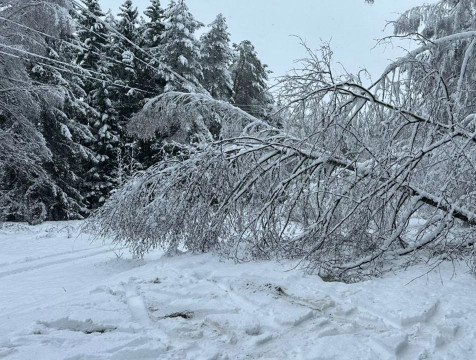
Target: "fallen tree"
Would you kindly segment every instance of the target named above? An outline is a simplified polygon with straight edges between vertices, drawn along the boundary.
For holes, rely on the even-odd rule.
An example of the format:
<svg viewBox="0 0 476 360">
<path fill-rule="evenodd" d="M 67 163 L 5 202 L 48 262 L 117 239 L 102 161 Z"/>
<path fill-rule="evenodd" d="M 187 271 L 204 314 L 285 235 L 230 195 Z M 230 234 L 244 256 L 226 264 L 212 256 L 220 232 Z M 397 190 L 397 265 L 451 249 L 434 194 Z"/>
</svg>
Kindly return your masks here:
<svg viewBox="0 0 476 360">
<path fill-rule="evenodd" d="M 215 251 L 239 261 L 260 258 L 298 258 L 312 270 L 338 278 L 351 278 L 356 274 L 374 274 L 387 267 L 390 259 L 403 258 L 409 263 L 423 256 L 443 260 L 472 256 L 476 221 L 476 166 L 476 113 L 470 101 L 474 85 L 469 67 L 474 65 L 468 58 L 474 44 L 470 32 L 431 40 L 388 67 L 381 78 L 367 88 L 359 75 L 336 75 L 332 67 L 332 53 L 326 45 L 319 56 L 310 52 L 301 69 L 290 74 L 283 80 L 280 91 L 282 107 L 277 115 L 284 120 L 283 128 L 276 128 L 225 102 L 212 99 L 206 94 L 168 93 L 151 100 L 129 127 L 139 137 L 151 136 L 155 130 L 177 116 L 178 109 L 198 131 L 197 139 L 211 139 L 202 120 L 210 116 L 221 119 L 221 141 L 200 141 L 193 145 L 179 145 L 182 151 L 134 177 L 92 218 L 90 224 L 99 234 L 127 244 L 138 257 L 158 245 L 171 250 L 181 246 L 193 251 Z M 454 50 L 464 48 L 457 70 L 446 71 L 444 63 L 432 60 Z"/>
</svg>

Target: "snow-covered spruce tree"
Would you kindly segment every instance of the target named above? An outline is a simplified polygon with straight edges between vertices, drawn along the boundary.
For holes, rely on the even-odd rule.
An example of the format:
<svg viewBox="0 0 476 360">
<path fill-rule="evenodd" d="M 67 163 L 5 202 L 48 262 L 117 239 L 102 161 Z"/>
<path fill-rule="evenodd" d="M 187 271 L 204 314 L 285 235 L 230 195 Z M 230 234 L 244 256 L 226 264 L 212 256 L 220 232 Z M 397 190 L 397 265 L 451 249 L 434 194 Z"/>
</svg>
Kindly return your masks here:
<svg viewBox="0 0 476 360">
<path fill-rule="evenodd" d="M 90 158 L 91 154 L 85 146 L 92 138 L 89 128 L 80 121 L 86 105 L 77 99 L 80 89 L 63 76 L 63 71 L 56 71 L 63 68 L 62 53 L 57 46 L 47 42 L 54 38 L 67 39 L 73 27 L 69 13 L 72 5 L 67 1 L 18 1 L 11 0 L 2 2 L 0 46 L 2 50 L 0 83 L 4 90 L 0 95 L 0 189 L 0 216 L 5 219 L 27 221 L 34 223 L 49 219 L 80 218 L 85 212 L 80 182 L 74 177 L 82 170 L 78 167 L 84 160 Z M 66 164 L 69 159 L 75 153 L 75 165 Z M 31 79 L 27 67 L 33 72 L 37 80 Z"/>
<path fill-rule="evenodd" d="M 160 0 L 151 0 L 151 2 L 144 12 L 148 19 L 145 25 L 144 35 L 145 43 L 146 48 L 153 50 L 157 50 L 161 43 L 161 36 L 165 29 L 165 11 L 161 5 Z"/>
<path fill-rule="evenodd" d="M 229 36 L 226 20 L 221 13 L 216 18 L 214 22 L 209 25 L 210 30 L 201 37 L 201 52 L 202 58 L 201 62 L 203 70 L 203 86 L 210 92 L 211 96 L 217 99 L 228 101 L 231 99 L 233 92 L 233 82 L 231 76 L 230 67 L 233 61 L 233 53 L 230 44 L 230 34 Z"/>
<path fill-rule="evenodd" d="M 103 22 L 107 31 L 107 41 L 104 45 L 104 55 L 100 61 L 101 71 L 106 74 L 111 81 L 98 81 L 94 90 L 91 94 L 94 105 L 99 114 L 99 119 L 95 124 L 97 129 L 98 139 L 97 147 L 101 156 L 99 164 L 90 171 L 95 188 L 92 194 L 96 199 L 98 205 L 102 204 L 112 191 L 128 177 L 135 166 L 135 142 L 126 135 L 125 126 L 132 114 L 140 108 L 145 92 L 141 90 L 141 54 L 137 47 L 141 40 L 139 30 L 138 13 L 131 1 L 125 1 L 120 8 L 117 21 L 111 13 L 107 14 Z"/>
<path fill-rule="evenodd" d="M 111 94 L 113 87 L 108 80 L 104 80 L 95 82 L 95 87 L 90 94 L 91 101 L 93 102 L 95 113 L 92 117 L 94 121 L 93 125 L 96 140 L 93 147 L 97 154 L 97 161 L 95 165 L 89 169 L 87 176 L 90 190 L 88 196 L 90 202 L 93 208 L 97 208 L 108 198 L 110 193 L 123 181 L 120 167 L 121 153 L 121 143 L 120 130 L 118 122 L 118 116 L 111 99 Z"/>
<path fill-rule="evenodd" d="M 97 208 L 106 200 L 112 190 L 116 188 L 120 182 L 120 172 L 118 162 L 120 155 L 120 133 L 119 120 L 112 99 L 115 90 L 113 72 L 114 61 L 112 47 L 113 38 L 110 29 L 112 18 L 107 22 L 104 14 L 97 0 L 85 0 L 83 8 L 77 9 L 76 14 L 78 33 L 80 40 L 81 48 L 77 56 L 76 62 L 87 76 L 82 82 L 88 104 L 95 110 L 89 114 L 89 119 L 95 138 L 92 148 L 96 153 L 96 161 L 88 170 L 85 176 L 89 190 L 87 196 L 91 208 Z"/>
<path fill-rule="evenodd" d="M 98 0 L 83 0 L 84 8 L 80 8 L 75 11 L 73 15 L 77 23 L 77 33 L 80 43 L 80 49 L 77 58 L 77 64 L 86 70 L 91 70 L 95 72 L 102 72 L 101 64 L 104 60 L 105 47 L 109 40 L 108 32 L 102 20 L 105 16 L 99 4 Z M 92 79 L 84 79 L 84 90 L 88 93 L 97 86 Z M 96 77 L 93 72 L 93 77 Z"/>
<path fill-rule="evenodd" d="M 87 98 L 86 94 L 82 87 L 83 83 L 81 78 L 69 67 L 57 67 L 55 61 L 61 61 L 67 64 L 74 64 L 74 54 L 71 50 L 72 36 L 62 37 L 56 40 L 46 39 L 45 43 L 50 61 L 42 59 L 38 64 L 37 59 L 32 59 L 29 65 L 29 72 L 32 80 L 42 84 L 54 87 L 63 93 L 64 101 L 58 105 L 47 106 L 43 108 L 38 128 L 44 137 L 52 156 L 52 161 L 45 164 L 46 169 L 61 191 L 56 191 L 51 200 L 56 199 L 56 204 L 51 207 L 48 218 L 52 220 L 74 219 L 88 214 L 90 205 L 87 196 L 90 190 L 85 174 L 92 167 L 96 165 L 98 156 L 95 150 L 96 138 L 90 121 L 95 115 L 95 111 L 83 99 Z"/>
<path fill-rule="evenodd" d="M 196 86 L 201 83 L 203 76 L 202 68 L 200 62 L 200 44 L 194 36 L 195 31 L 204 25 L 194 19 L 184 0 L 171 0 L 165 12 L 165 29 L 161 36 L 161 40 L 162 44 L 159 49 L 159 66 L 166 81 L 165 91 L 180 90 L 193 91 Z"/>
<path fill-rule="evenodd" d="M 235 55 L 232 67 L 233 91 L 232 102 L 244 110 L 255 116 L 266 118 L 269 114 L 272 108 L 273 100 L 271 95 L 267 89 L 268 71 L 267 66 L 262 64 L 258 57 L 254 47 L 250 41 L 246 40 L 235 46 Z"/>
<path fill-rule="evenodd" d="M 151 56 L 145 56 L 144 59 L 148 65 L 143 67 L 143 72 L 141 76 L 141 84 L 150 91 L 156 94 L 162 93 L 165 86 L 165 80 L 160 71 L 156 71 L 159 69 L 159 64 L 160 50 L 162 42 L 161 38 L 165 28 L 165 10 L 162 8 L 159 0 L 151 0 L 151 4 L 145 9 L 144 14 L 148 19 L 141 27 L 143 46 Z"/>
<path fill-rule="evenodd" d="M 191 92 L 203 90 L 201 83 L 202 77 L 202 70 L 200 62 L 200 50 L 199 43 L 194 36 L 194 31 L 203 25 L 195 20 L 184 1 L 171 1 L 165 13 L 165 29 L 161 38 L 162 45 L 159 46 L 159 69 L 166 82 L 164 91 L 173 94 L 176 90 Z M 160 101 L 161 96 L 149 100 L 142 110 L 134 116 L 128 127 L 130 133 L 144 140 L 150 140 L 155 137 L 169 143 L 175 143 L 188 144 L 204 139 L 210 140 L 214 137 L 212 133 L 217 124 L 214 117 L 202 112 L 191 113 L 183 111 L 182 106 L 158 107 L 154 106 Z M 156 119 L 159 125 L 148 127 L 148 131 L 142 131 L 142 122 L 148 120 L 145 118 Z M 173 149 L 177 147 L 172 144 Z"/>
<path fill-rule="evenodd" d="M 113 69 L 117 84 L 121 86 L 117 88 L 116 108 L 119 114 L 121 123 L 125 124 L 129 119 L 130 116 L 140 108 L 140 102 L 144 97 L 143 92 L 140 91 L 141 87 L 139 82 L 140 78 L 142 64 L 140 61 L 143 55 L 137 47 L 142 41 L 141 35 L 139 31 L 139 25 L 138 12 L 136 7 L 134 7 L 131 0 L 127 0 L 120 6 L 120 11 L 118 15 L 119 19 L 116 24 L 116 29 L 118 34 L 114 34 L 113 51 L 115 57 L 119 64 L 115 63 Z"/>
<path fill-rule="evenodd" d="M 139 29 L 142 39 L 141 46 L 146 50 L 146 54 L 142 53 L 144 63 L 142 64 L 139 82 L 142 88 L 148 90 L 151 96 L 162 94 L 166 84 L 165 79 L 162 73 L 159 69 L 160 48 L 162 43 L 161 37 L 165 29 L 165 10 L 163 9 L 159 0 L 151 0 L 149 5 L 144 12 L 146 19 L 140 24 Z M 162 150 L 162 140 L 159 136 L 155 136 L 149 139 L 139 139 L 135 141 L 136 148 L 135 157 L 142 168 L 146 168 L 157 162 Z"/>
</svg>

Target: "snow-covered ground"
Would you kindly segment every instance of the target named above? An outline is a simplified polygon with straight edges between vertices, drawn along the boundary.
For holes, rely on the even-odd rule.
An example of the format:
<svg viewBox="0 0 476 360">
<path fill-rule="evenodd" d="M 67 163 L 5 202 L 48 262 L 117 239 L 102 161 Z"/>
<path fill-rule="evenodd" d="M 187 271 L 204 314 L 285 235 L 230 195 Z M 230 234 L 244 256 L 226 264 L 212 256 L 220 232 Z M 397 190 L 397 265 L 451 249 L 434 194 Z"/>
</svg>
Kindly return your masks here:
<svg viewBox="0 0 476 360">
<path fill-rule="evenodd" d="M 423 266 L 358 284 L 327 283 L 315 276 L 306 275 L 297 270 L 289 271 L 291 263 L 280 264 L 271 262 L 240 264 L 219 260 L 210 255 L 184 255 L 167 259 L 158 252 L 150 255 L 143 261 L 132 260 L 126 251 L 89 241 L 87 236 L 78 234 L 79 222 L 49 223 L 34 227 L 18 224 L 5 224 L 0 230 L 0 358 L 12 359 L 83 360 L 116 359 L 353 359 L 476 359 L 476 279 L 463 267 L 445 264 L 431 273 L 410 282 L 425 272 Z"/>
</svg>

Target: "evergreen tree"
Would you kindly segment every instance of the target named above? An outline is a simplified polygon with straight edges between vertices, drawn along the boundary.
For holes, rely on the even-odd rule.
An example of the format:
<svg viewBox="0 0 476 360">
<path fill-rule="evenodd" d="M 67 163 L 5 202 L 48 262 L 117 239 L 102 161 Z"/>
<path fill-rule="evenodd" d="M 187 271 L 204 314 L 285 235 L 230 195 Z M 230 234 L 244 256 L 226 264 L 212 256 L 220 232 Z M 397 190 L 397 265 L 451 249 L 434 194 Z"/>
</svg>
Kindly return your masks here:
<svg viewBox="0 0 476 360">
<path fill-rule="evenodd" d="M 246 40 L 235 46 L 235 59 L 232 67 L 233 89 L 233 97 L 232 101 L 239 107 L 251 114 L 258 117 L 267 118 L 272 107 L 273 99 L 271 95 L 267 90 L 268 73 L 267 66 L 262 64 L 258 57 L 254 47 L 250 41 Z"/>
<path fill-rule="evenodd" d="M 113 106 L 117 116 L 118 132 L 120 136 L 120 148 L 116 152 L 115 178 L 120 183 L 132 173 L 134 169 L 141 166 L 136 161 L 138 149 L 138 145 L 136 141 L 127 135 L 126 126 L 133 114 L 140 110 L 147 94 L 153 95 L 150 88 L 151 81 L 146 72 L 151 68 L 145 65 L 147 59 L 144 52 L 139 49 L 145 42 L 141 28 L 139 16 L 137 9 L 130 0 L 126 0 L 121 6 L 118 16 L 119 20 L 115 21 L 110 17 L 109 22 L 113 23 L 116 31 L 113 35 L 110 44 L 110 52 L 115 61 L 112 67 L 112 75 L 116 86 L 111 96 Z"/>
<path fill-rule="evenodd" d="M 111 192 L 121 183 L 120 177 L 119 160 L 121 152 L 121 139 L 117 113 L 111 100 L 111 87 L 108 81 L 98 81 L 92 95 L 92 99 L 95 106 L 96 114 L 96 120 L 94 123 L 94 128 L 96 136 L 96 141 L 94 145 L 94 149 L 98 154 L 98 160 L 95 166 L 90 169 L 88 173 L 88 177 L 91 190 L 89 194 L 90 203 L 95 207 L 100 206 L 108 197 Z"/>
<path fill-rule="evenodd" d="M 136 43 L 139 37 L 138 28 L 138 24 L 139 20 L 137 7 L 134 7 L 131 0 L 126 0 L 120 7 L 120 11 L 118 15 L 120 19 L 117 23 L 117 29 L 127 40 L 119 37 L 119 42 L 123 48 L 129 48 L 131 45 L 126 40 Z"/>
<path fill-rule="evenodd" d="M 112 53 L 117 62 L 113 67 L 113 73 L 117 85 L 115 103 L 121 125 L 125 124 L 133 113 L 139 110 L 141 102 L 144 97 L 143 93 L 139 89 L 143 88 L 140 82 L 142 67 L 143 53 L 137 48 L 142 41 L 139 26 L 138 12 L 136 7 L 133 7 L 131 0 L 127 0 L 121 5 L 118 17 L 120 18 L 115 27 L 118 34 L 114 34 L 112 44 Z"/>
<path fill-rule="evenodd" d="M 230 36 L 227 29 L 226 19 L 220 13 L 213 23 L 209 25 L 210 31 L 205 34 L 201 37 L 201 49 L 203 73 L 203 84 L 213 97 L 219 99 L 229 101 L 232 95 L 233 84 L 229 68 L 233 60 L 233 53 L 230 47 Z"/>
<path fill-rule="evenodd" d="M 143 48 L 147 50 L 148 56 L 142 53 L 143 59 L 146 64 L 141 67 L 140 80 L 141 87 L 154 94 L 158 94 L 162 93 L 165 86 L 165 80 L 159 71 L 159 58 L 161 41 L 161 37 L 165 29 L 164 16 L 164 9 L 162 8 L 159 0 L 151 0 L 151 4 L 146 9 L 144 13 L 149 20 L 140 25 L 140 31 Z"/>
<path fill-rule="evenodd" d="M 120 152 L 120 128 L 117 114 L 112 101 L 112 95 L 114 94 L 113 73 L 115 61 L 112 59 L 113 39 L 109 29 L 114 20 L 109 13 L 105 22 L 105 15 L 101 9 L 98 0 L 84 0 L 86 8 L 80 10 L 76 16 L 78 27 L 78 34 L 82 48 L 77 57 L 77 63 L 91 77 L 97 78 L 96 80 L 89 78 L 84 81 L 83 87 L 87 95 L 88 103 L 94 110 L 90 117 L 91 124 L 95 138 L 92 148 L 97 155 L 95 164 L 89 168 L 85 176 L 89 189 L 87 196 L 90 204 L 94 209 L 106 200 L 110 193 L 118 184 L 118 159 Z"/>
<path fill-rule="evenodd" d="M 100 65 L 103 57 L 104 49 L 108 39 L 107 29 L 100 19 L 104 17 L 104 15 L 97 0 L 82 0 L 86 9 L 79 9 L 78 12 L 74 13 L 78 24 L 78 30 L 77 32 L 80 43 L 81 49 L 77 57 L 77 64 L 86 70 L 90 70 L 96 72 L 102 72 Z M 92 80 L 85 80 L 85 90 L 88 94 L 95 86 Z"/>
<path fill-rule="evenodd" d="M 55 88 L 63 93 L 61 102 L 43 107 L 38 128 L 42 134 L 51 153 L 51 160 L 44 163 L 44 167 L 55 186 L 43 186 L 46 193 L 41 196 L 43 204 L 47 204 L 46 211 L 46 218 L 53 220 L 59 220 L 80 218 L 88 214 L 89 203 L 87 198 L 88 186 L 84 178 L 86 171 L 97 162 L 97 155 L 94 150 L 95 138 L 89 121 L 94 115 L 94 110 L 83 100 L 86 94 L 78 83 L 83 84 L 79 77 L 70 73 L 66 67 L 63 71 L 48 65 L 48 62 L 38 64 L 33 60 L 28 68 L 32 80 Z M 53 61 L 58 60 L 68 63 L 74 63 L 74 56 L 70 53 L 71 48 L 62 42 L 65 38 L 57 40 L 46 39 L 45 43 L 48 49 L 47 57 Z M 73 41 L 69 36 L 68 41 Z"/>
<path fill-rule="evenodd" d="M 166 81 L 159 70 L 159 54 L 162 34 L 165 28 L 164 19 L 164 9 L 162 8 L 159 0 L 151 0 L 150 4 L 146 9 L 144 13 L 147 19 L 140 18 L 137 31 L 138 34 L 137 43 L 146 51 L 135 53 L 140 59 L 137 68 L 137 78 L 136 82 L 137 86 L 149 93 L 144 95 L 152 97 L 163 93 Z M 161 151 L 161 140 L 159 136 L 148 140 L 134 140 L 130 139 L 128 149 L 129 153 L 133 151 L 135 167 L 146 168 L 155 163 L 158 155 Z M 142 102 L 138 108 L 134 109 L 134 112 L 138 111 L 144 102 Z M 129 163 L 131 163 L 129 155 Z"/>
<path fill-rule="evenodd" d="M 165 90 L 168 91 L 172 90 L 193 91 L 194 87 L 201 83 L 203 75 L 200 60 L 200 44 L 194 36 L 195 31 L 204 25 L 194 19 L 187 6 L 184 0 L 171 0 L 165 14 L 165 29 L 161 37 L 162 44 L 160 47 L 159 66 L 167 83 Z M 184 83 L 182 79 L 173 74 L 170 70 L 172 70 L 181 77 L 188 81 Z"/>
<path fill-rule="evenodd" d="M 161 36 L 165 29 L 165 18 L 164 9 L 161 7 L 160 0 L 151 0 L 151 4 L 147 7 L 144 13 L 148 18 L 150 20 L 146 23 L 144 32 L 145 46 L 149 49 L 157 49 L 161 43 Z"/>
</svg>

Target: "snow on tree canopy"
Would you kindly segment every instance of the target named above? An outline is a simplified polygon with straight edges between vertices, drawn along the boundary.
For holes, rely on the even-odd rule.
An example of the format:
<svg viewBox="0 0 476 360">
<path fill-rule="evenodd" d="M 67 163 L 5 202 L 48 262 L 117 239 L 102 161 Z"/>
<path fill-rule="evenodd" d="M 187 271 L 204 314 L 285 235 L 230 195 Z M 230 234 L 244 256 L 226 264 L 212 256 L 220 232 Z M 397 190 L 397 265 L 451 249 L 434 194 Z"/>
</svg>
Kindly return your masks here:
<svg viewBox="0 0 476 360">
<path fill-rule="evenodd" d="M 194 36 L 195 31 L 204 25 L 196 20 L 190 12 L 184 0 L 176 1 L 172 0 L 169 4 L 164 14 L 165 20 L 165 28 L 161 36 L 162 45 L 160 46 L 159 57 L 159 68 L 167 82 L 165 91 L 182 90 L 189 90 L 201 83 L 203 76 L 202 67 L 200 63 L 200 44 Z M 186 79 L 186 83 L 180 78 L 175 75 L 177 74 Z"/>
<path fill-rule="evenodd" d="M 220 13 L 215 20 L 209 25 L 210 30 L 201 37 L 201 53 L 202 57 L 201 62 L 203 69 L 203 82 L 204 86 L 214 98 L 225 100 L 230 100 L 233 90 L 233 83 L 230 68 L 233 61 L 233 53 L 230 44 L 230 36 L 225 18 Z"/>
</svg>

